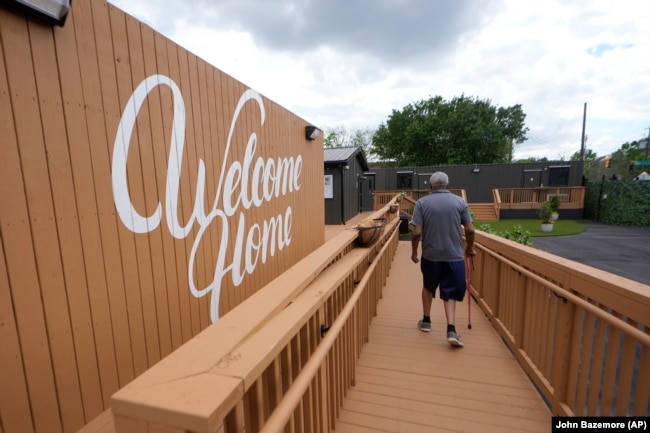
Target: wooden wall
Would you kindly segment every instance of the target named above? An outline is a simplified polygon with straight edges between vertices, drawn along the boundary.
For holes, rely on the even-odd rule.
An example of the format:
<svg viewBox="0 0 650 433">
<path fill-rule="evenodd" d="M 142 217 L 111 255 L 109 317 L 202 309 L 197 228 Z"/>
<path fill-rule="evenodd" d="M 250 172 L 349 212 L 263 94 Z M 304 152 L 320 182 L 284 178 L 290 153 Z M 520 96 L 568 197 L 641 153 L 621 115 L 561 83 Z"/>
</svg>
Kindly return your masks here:
<svg viewBox="0 0 650 433">
<path fill-rule="evenodd" d="M 75 0 L 65 26 L 52 28 L 0 7 L 0 432 L 74 432 L 105 410 L 113 393 L 222 316 L 324 242 L 323 141 L 307 142 L 304 132 L 306 122 L 102 0 Z"/>
</svg>

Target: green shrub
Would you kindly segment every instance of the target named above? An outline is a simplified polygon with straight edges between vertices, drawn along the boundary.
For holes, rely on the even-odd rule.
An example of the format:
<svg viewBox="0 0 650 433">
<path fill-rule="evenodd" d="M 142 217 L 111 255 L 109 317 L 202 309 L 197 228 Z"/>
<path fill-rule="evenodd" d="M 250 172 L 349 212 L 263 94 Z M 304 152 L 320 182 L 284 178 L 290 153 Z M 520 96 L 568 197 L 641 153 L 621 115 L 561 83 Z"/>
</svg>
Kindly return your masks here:
<svg viewBox="0 0 650 433">
<path fill-rule="evenodd" d="M 547 201 L 545 201 L 541 206 L 539 210 L 538 209 L 538 214 L 542 224 L 552 224 L 551 215 L 552 217 L 552 209 L 551 202 Z"/>
<path fill-rule="evenodd" d="M 478 229 L 487 233 L 494 234 L 509 240 L 528 246 L 533 246 L 532 241 L 532 237 L 530 231 L 526 230 L 520 225 L 516 225 L 511 228 L 513 229 L 507 229 L 501 232 L 496 231 L 488 224 L 481 224 Z"/>
<path fill-rule="evenodd" d="M 499 235 L 505 238 L 519 243 L 525 245 L 530 246 L 534 245 L 532 243 L 531 234 L 529 230 L 524 230 L 522 226 L 518 225 L 514 225 L 512 230 L 506 230 L 503 232 L 499 233 Z"/>
<path fill-rule="evenodd" d="M 585 218 L 604 223 L 613 225 L 650 226 L 650 182 L 644 181 L 606 180 L 587 182 L 584 213 Z"/>
<path fill-rule="evenodd" d="M 490 226 L 492 225 L 485 223 L 487 224 L 481 224 L 478 228 L 479 230 L 492 234 L 497 234 L 495 230 Z"/>
<path fill-rule="evenodd" d="M 557 213 L 558 210 L 561 204 L 559 195 L 555 194 L 551 196 L 549 201 L 551 209 L 553 213 Z"/>
</svg>

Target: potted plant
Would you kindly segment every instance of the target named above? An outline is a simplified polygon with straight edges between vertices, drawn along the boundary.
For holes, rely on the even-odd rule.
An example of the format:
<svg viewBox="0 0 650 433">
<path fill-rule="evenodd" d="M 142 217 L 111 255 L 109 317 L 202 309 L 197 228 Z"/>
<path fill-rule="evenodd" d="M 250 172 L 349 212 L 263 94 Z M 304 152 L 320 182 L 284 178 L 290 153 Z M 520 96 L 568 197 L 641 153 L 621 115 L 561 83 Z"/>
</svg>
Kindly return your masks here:
<svg viewBox="0 0 650 433">
<path fill-rule="evenodd" d="M 560 206 L 560 198 L 558 194 L 555 194 L 550 197 L 549 201 L 552 212 L 551 220 L 555 221 L 558 219 L 559 215 L 558 210 Z"/>
<path fill-rule="evenodd" d="M 384 230 L 386 218 L 366 218 L 357 224 L 358 236 L 357 240 L 361 247 L 366 247 L 370 246 L 373 244 L 380 238 Z"/>
<path fill-rule="evenodd" d="M 538 212 L 541 222 L 541 228 L 542 232 L 551 232 L 553 228 L 552 212 L 553 213 L 550 201 L 545 201 L 540 208 Z"/>
</svg>

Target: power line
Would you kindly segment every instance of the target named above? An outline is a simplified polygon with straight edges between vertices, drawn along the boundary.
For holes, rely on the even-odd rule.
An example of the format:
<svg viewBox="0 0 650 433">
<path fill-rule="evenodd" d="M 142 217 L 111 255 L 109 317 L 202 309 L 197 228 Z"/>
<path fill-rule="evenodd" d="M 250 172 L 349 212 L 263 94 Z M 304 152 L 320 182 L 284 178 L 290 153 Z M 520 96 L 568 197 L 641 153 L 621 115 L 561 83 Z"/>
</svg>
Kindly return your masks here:
<svg viewBox="0 0 650 433">
<path fill-rule="evenodd" d="M 531 140 L 536 142 L 540 144 L 551 144 L 546 140 L 530 135 L 528 135 L 528 138 Z"/>
</svg>

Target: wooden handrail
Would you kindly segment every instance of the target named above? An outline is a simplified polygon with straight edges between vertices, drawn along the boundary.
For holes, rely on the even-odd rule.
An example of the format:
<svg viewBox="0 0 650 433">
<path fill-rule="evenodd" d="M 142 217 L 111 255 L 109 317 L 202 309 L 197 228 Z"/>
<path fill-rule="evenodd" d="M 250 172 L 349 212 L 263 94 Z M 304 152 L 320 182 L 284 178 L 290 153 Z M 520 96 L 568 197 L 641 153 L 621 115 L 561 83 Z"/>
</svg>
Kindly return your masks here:
<svg viewBox="0 0 650 433">
<path fill-rule="evenodd" d="M 561 209 L 583 209 L 586 190 L 586 187 L 539 187 L 535 188 L 496 188 L 492 190 L 493 196 L 493 202 L 497 216 L 500 210 L 523 209 L 539 209 L 544 201 L 545 201 L 552 195 L 560 195 L 561 199 Z M 373 191 L 374 203 L 374 209 L 378 210 L 400 193 L 396 191 Z M 403 192 L 406 196 L 416 200 L 430 192 L 427 190 L 409 190 Z M 465 189 L 450 189 L 451 192 L 462 197 L 465 201 L 469 203 Z"/>
<path fill-rule="evenodd" d="M 545 279 L 512 261 L 490 250 L 479 244 L 478 248 L 503 263 L 534 280 L 555 293 L 559 297 L 564 300 L 569 301 L 600 318 L 610 325 L 615 327 L 634 338 L 644 345 L 650 347 L 650 334 L 647 334 L 619 318 L 586 301 L 549 280 Z"/>
<path fill-rule="evenodd" d="M 316 336 L 315 327 L 324 320 L 336 323 L 337 317 L 344 317 L 349 306 L 343 307 L 339 301 L 364 296 L 363 311 L 356 313 L 354 344 L 351 351 L 337 354 L 340 361 L 352 366 L 361 346 L 367 339 L 367 330 L 379 297 L 376 292 L 381 289 L 397 246 L 397 228 L 400 221 L 395 214 L 390 214 L 388 205 L 372 216 L 386 218 L 388 222 L 380 240 L 368 248 L 356 248 L 356 230 L 342 232 L 294 269 L 300 277 L 291 282 L 283 277 L 281 285 L 272 284 L 248 299 L 209 328 L 113 396 L 112 407 L 117 433 L 131 429 L 146 433 L 149 423 L 168 428 L 199 432 L 212 433 L 224 426 L 230 431 L 258 431 L 277 408 L 284 393 L 297 393 L 296 381 L 307 381 L 314 371 L 303 373 L 305 366 L 319 363 L 319 354 L 327 347 L 329 358 L 333 356 L 329 347 L 322 343 L 336 336 L 338 325 L 330 326 L 331 337 L 324 341 Z M 338 398 L 334 401 L 322 401 L 310 410 L 327 412 L 321 419 L 331 424 L 342 399 Z M 335 378 L 329 393 L 342 394 L 353 378 L 352 367 Z M 362 290 L 350 291 L 351 281 L 361 279 Z M 253 414 L 244 410 L 244 402 L 258 408 Z M 270 390 L 271 396 L 258 394 L 261 388 Z M 373 281 L 372 292 L 366 289 L 368 279 Z M 273 373 L 278 366 L 282 366 L 282 376 Z M 196 396 L 192 398 L 173 398 L 178 395 Z M 346 333 L 343 338 L 349 338 L 354 334 Z M 260 319 L 251 322 L 251 315 Z"/>
<path fill-rule="evenodd" d="M 549 195 L 560 194 L 563 203 L 578 200 L 586 187 L 580 186 L 578 187 L 543 187 L 521 188 L 506 188 L 502 187 L 493 189 L 493 195 L 497 194 L 499 196 L 498 200 L 507 203 L 521 201 L 522 194 L 532 197 L 534 191 L 540 203 L 548 199 Z M 412 190 L 392 191 L 374 191 L 372 194 L 378 197 L 386 197 L 386 202 L 399 194 L 404 194 L 416 200 L 429 193 L 429 190 Z M 460 196 L 466 200 L 466 189 L 449 189 L 450 192 Z M 495 195 L 495 201 L 498 197 Z"/>
<path fill-rule="evenodd" d="M 546 187 L 524 188 L 497 188 L 493 189 L 494 203 L 499 205 L 499 209 L 538 209 L 551 195 L 559 195 L 561 198 L 561 209 L 580 209 L 584 208 L 584 202 L 586 187 Z"/>
<path fill-rule="evenodd" d="M 403 194 L 405 198 L 409 198 L 414 202 L 430 193 L 430 190 L 415 190 L 393 191 L 373 191 L 374 209 L 379 210 L 388 203 L 393 201 L 398 196 Z M 467 202 L 466 190 L 462 189 L 449 189 L 450 192 L 461 197 Z"/>
<path fill-rule="evenodd" d="M 259 433 L 271 433 L 281 431 L 285 426 L 303 397 L 314 377 L 317 373 L 344 326 L 355 309 L 358 302 L 379 262 L 386 252 L 391 241 L 396 236 L 397 230 L 395 230 L 398 221 L 394 221 L 389 229 L 391 237 L 375 258 L 355 289 L 353 294 L 347 302 L 335 321 L 330 327 L 316 350 L 309 359 L 298 376 L 295 380 L 265 424 Z"/>
<path fill-rule="evenodd" d="M 479 231 L 476 235 L 477 254 L 471 282 L 472 293 L 481 308 L 494 324 L 495 328 L 550 405 L 554 415 L 573 416 L 647 415 L 647 405 L 650 400 L 650 331 L 647 313 L 650 309 L 650 286 L 620 277 Z M 617 341 L 624 342 L 621 350 Z M 618 395 L 614 406 L 613 395 Z"/>
</svg>

